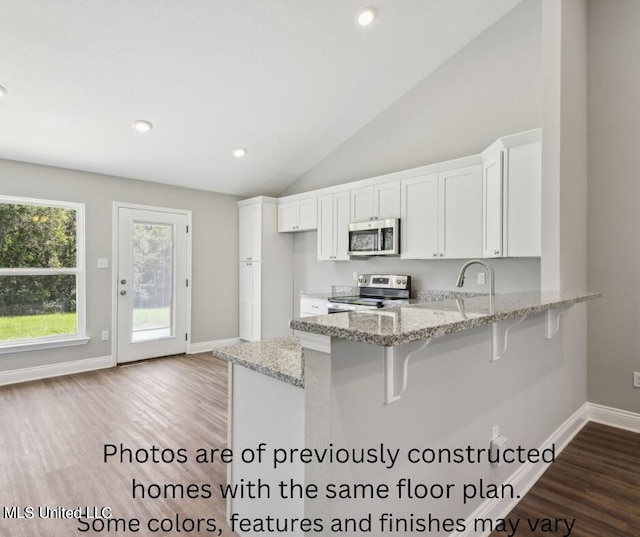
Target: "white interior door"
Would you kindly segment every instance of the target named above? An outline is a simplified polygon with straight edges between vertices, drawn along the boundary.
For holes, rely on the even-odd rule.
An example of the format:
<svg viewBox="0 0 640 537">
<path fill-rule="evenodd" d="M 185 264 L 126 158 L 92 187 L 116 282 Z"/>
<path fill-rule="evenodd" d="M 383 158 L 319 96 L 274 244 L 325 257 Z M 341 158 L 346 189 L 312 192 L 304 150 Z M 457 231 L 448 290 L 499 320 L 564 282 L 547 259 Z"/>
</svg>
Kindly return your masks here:
<svg viewBox="0 0 640 537">
<path fill-rule="evenodd" d="M 117 362 L 120 363 L 186 352 L 188 337 L 188 283 L 190 261 L 187 236 L 188 236 L 189 213 L 126 207 L 117 207 Z"/>
</svg>

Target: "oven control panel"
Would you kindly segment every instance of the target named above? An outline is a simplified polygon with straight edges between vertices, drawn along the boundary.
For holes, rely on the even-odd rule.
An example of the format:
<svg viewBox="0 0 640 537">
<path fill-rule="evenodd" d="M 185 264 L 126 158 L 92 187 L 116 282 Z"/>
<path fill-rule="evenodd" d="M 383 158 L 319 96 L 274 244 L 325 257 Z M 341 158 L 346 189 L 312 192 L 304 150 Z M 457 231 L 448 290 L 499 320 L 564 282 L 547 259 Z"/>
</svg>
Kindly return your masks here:
<svg viewBox="0 0 640 537">
<path fill-rule="evenodd" d="M 386 289 L 399 289 L 401 290 L 410 289 L 411 285 L 411 277 L 406 275 L 391 275 L 369 274 L 360 274 L 358 277 L 358 287 L 364 287 Z"/>
</svg>

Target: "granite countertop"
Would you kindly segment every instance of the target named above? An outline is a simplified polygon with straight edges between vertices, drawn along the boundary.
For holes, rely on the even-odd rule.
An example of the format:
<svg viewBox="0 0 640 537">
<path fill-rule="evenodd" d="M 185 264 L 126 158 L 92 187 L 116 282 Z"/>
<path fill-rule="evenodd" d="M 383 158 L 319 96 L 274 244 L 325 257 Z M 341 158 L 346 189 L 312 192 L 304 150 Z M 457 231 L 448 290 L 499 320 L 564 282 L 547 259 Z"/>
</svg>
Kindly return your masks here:
<svg viewBox="0 0 640 537">
<path fill-rule="evenodd" d="M 299 387 L 304 387 L 304 371 L 301 346 L 298 338 L 293 336 L 277 338 L 265 341 L 251 342 L 213 349 L 213 355 L 228 361 L 248 368 Z"/>
<path fill-rule="evenodd" d="M 394 346 L 443 335 L 454 332 L 556 308 L 560 308 L 588 300 L 601 297 L 600 293 L 580 292 L 530 292 L 520 293 L 497 294 L 492 297 L 484 295 L 437 301 L 418 302 L 403 306 L 376 310 L 347 312 L 307 318 L 293 319 L 290 323 L 290 327 L 295 330 L 384 346 Z"/>
</svg>

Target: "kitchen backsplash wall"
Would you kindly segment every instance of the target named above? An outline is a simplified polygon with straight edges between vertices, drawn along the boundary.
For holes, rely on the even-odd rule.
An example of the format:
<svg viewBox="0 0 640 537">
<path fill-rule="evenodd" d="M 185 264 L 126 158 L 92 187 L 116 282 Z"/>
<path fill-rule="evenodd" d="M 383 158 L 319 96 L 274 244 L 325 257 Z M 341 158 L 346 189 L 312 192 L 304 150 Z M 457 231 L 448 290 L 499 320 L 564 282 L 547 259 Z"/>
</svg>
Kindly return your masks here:
<svg viewBox="0 0 640 537">
<path fill-rule="evenodd" d="M 329 293 L 332 285 L 357 285 L 353 280 L 353 272 L 364 273 L 382 273 L 407 274 L 412 276 L 412 289 L 454 290 L 458 273 L 465 260 L 459 259 L 433 261 L 429 260 L 403 260 L 398 257 L 382 258 L 336 262 L 317 260 L 317 231 L 294 233 L 293 244 L 294 305 L 294 313 L 297 317 L 299 309 L 298 296 L 301 290 L 307 293 Z M 540 290 L 540 259 L 515 258 L 515 259 L 493 259 L 488 261 L 495 270 L 496 292 L 507 292 Z M 476 282 L 476 273 L 484 269 L 479 266 L 468 269 L 463 291 L 488 292 L 488 283 L 480 286 Z"/>
</svg>

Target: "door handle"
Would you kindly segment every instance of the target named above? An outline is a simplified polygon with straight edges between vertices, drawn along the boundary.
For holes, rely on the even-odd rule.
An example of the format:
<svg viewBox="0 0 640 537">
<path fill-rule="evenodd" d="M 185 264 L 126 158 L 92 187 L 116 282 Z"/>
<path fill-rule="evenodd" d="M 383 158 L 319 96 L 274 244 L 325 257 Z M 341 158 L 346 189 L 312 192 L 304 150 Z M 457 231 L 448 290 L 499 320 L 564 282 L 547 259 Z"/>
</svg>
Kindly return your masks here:
<svg viewBox="0 0 640 537">
<path fill-rule="evenodd" d="M 121 290 L 120 293 L 120 295 L 125 295 L 127 294 L 126 290 Z"/>
</svg>

